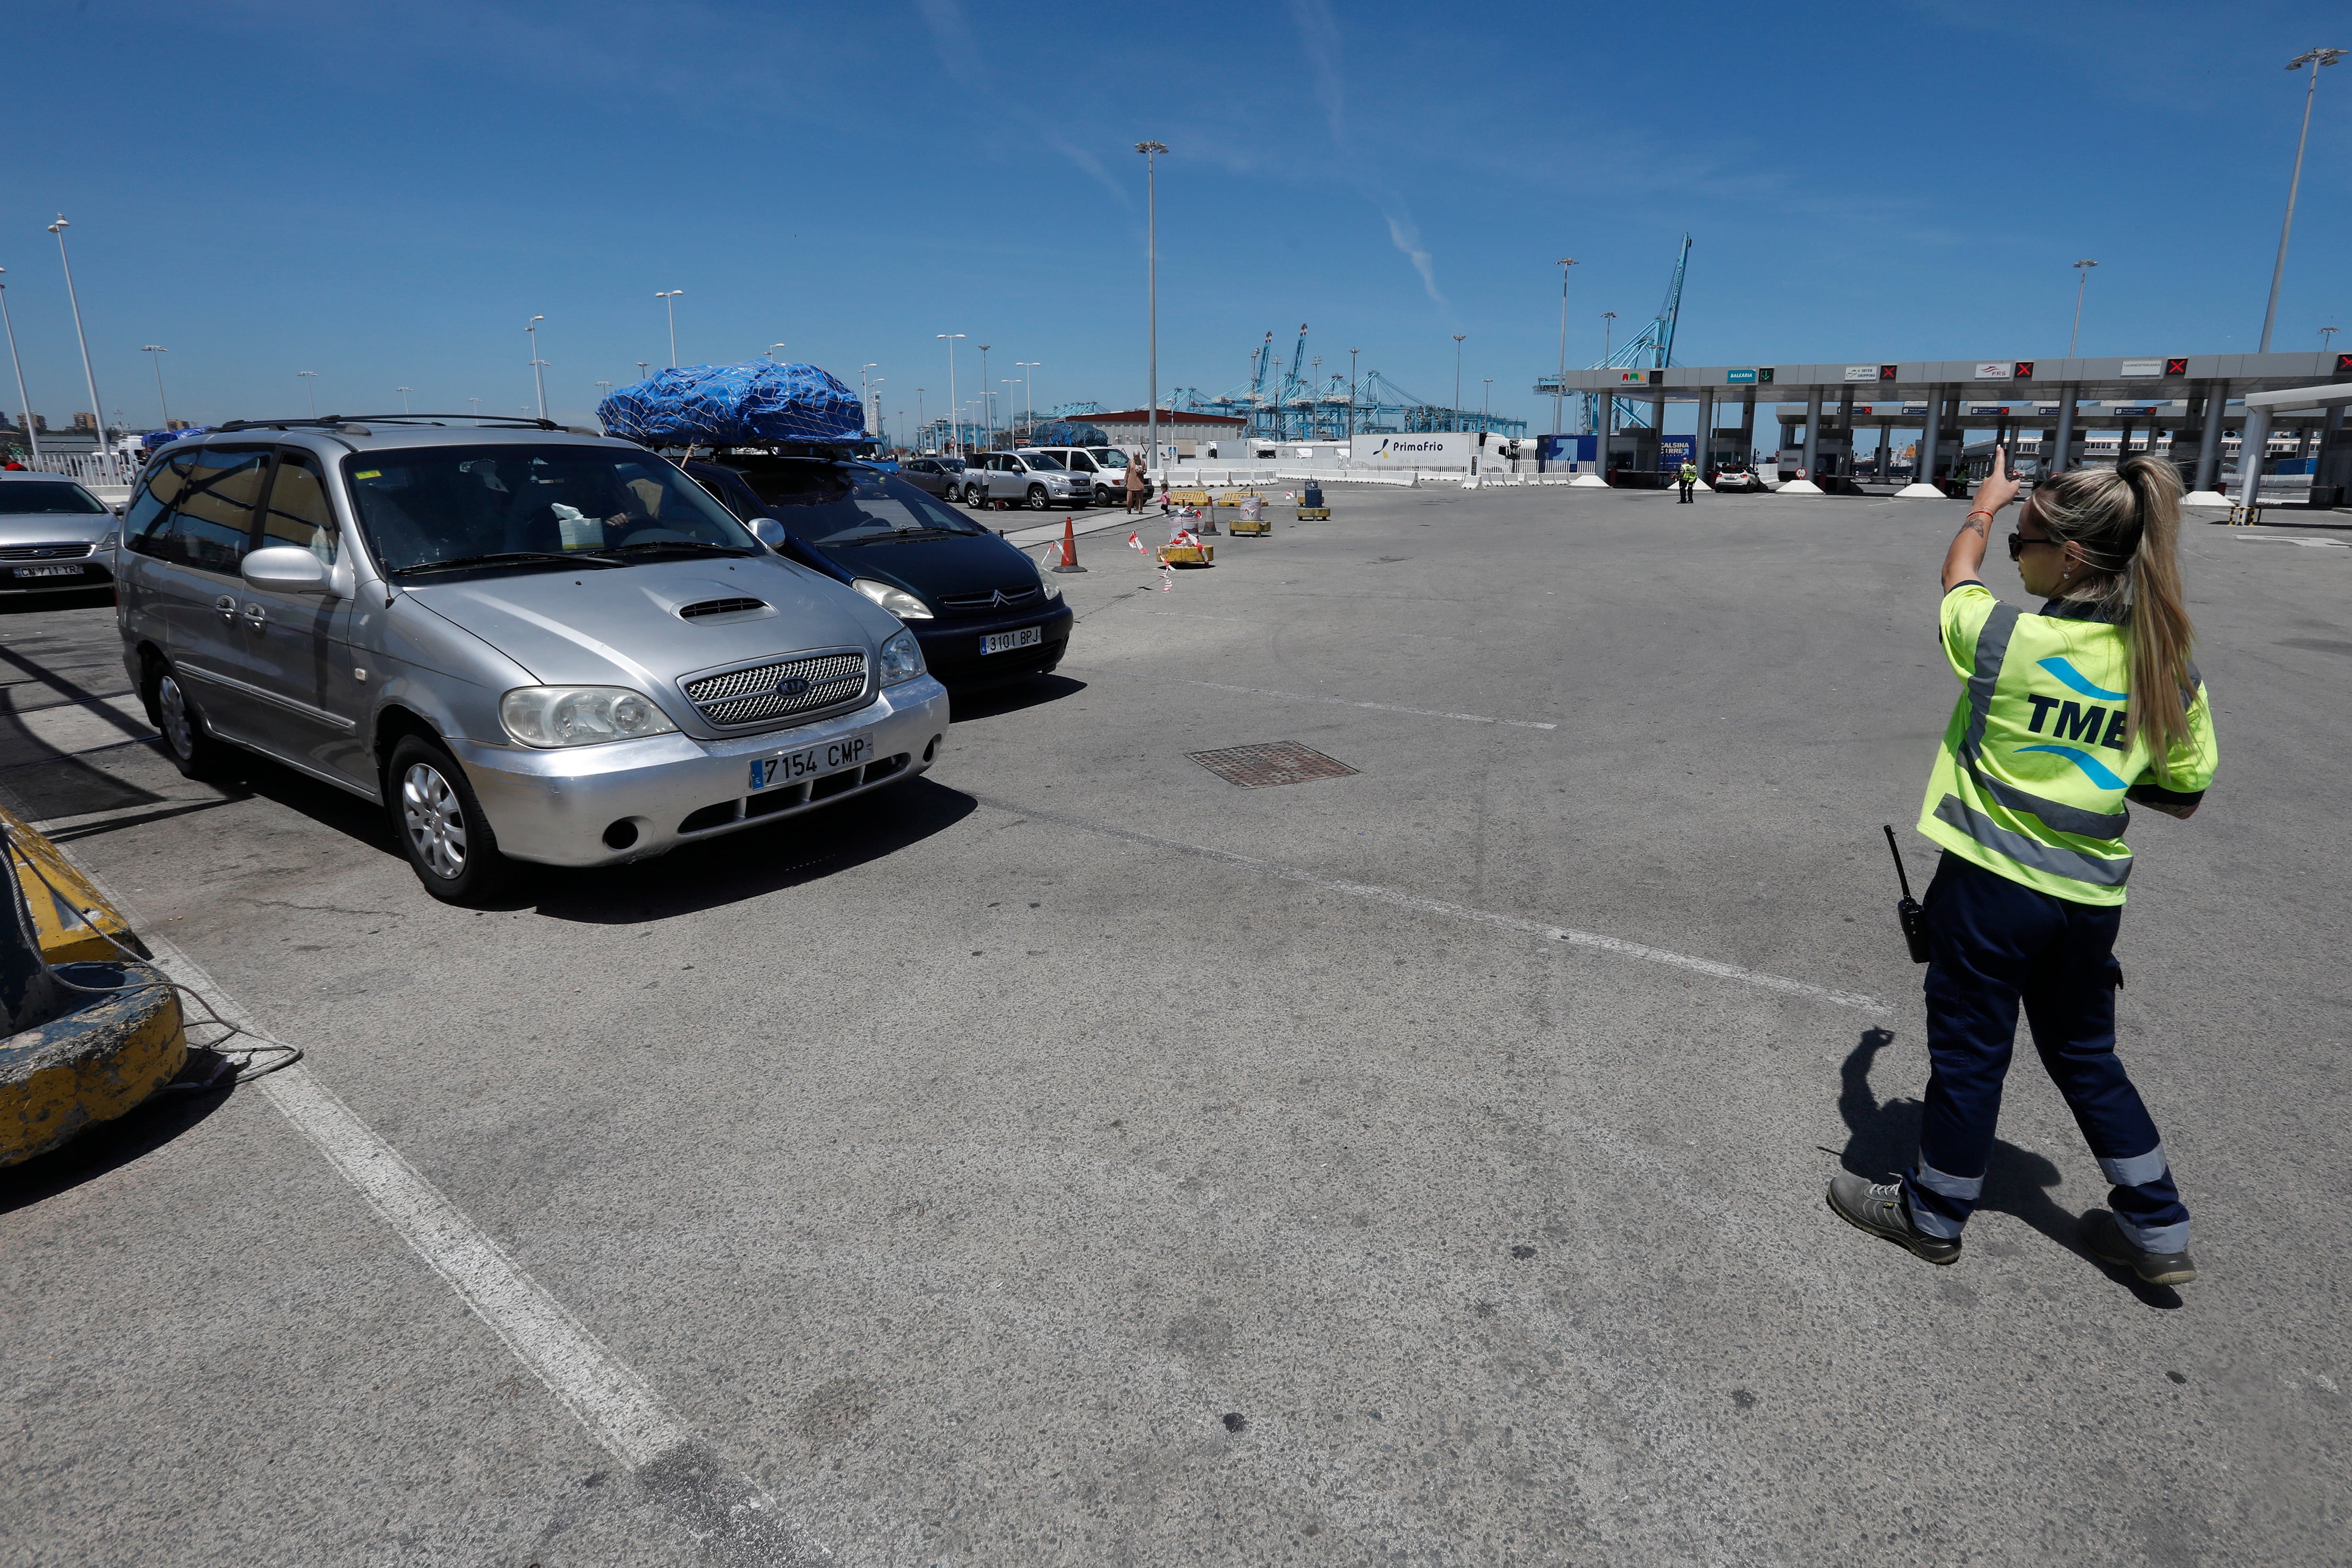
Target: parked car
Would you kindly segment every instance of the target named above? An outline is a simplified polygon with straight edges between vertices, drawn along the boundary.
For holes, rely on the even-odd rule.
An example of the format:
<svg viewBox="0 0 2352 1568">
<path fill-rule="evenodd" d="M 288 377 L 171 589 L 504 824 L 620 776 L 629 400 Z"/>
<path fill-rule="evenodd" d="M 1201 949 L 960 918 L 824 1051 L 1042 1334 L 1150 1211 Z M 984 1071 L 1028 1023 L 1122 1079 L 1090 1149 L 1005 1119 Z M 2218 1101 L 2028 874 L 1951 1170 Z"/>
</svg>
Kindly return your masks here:
<svg viewBox="0 0 2352 1568">
<path fill-rule="evenodd" d="M 1057 459 L 1034 450 L 974 455 L 968 458 L 961 493 L 966 505 L 976 507 L 996 503 L 1043 511 L 1056 504 L 1080 507 L 1093 500 L 1091 478 L 1072 474 Z"/>
<path fill-rule="evenodd" d="M 1759 492 L 1767 488 L 1761 479 L 1750 470 L 1743 468 L 1732 468 L 1719 471 L 1709 482 L 1712 488 L 1718 492 L 1729 491 Z"/>
<path fill-rule="evenodd" d="M 53 592 L 100 588 L 112 581 L 118 513 L 74 479 L 38 472 L 0 471 L 0 593 Z"/>
<path fill-rule="evenodd" d="M 1035 449 L 1058 459 L 1069 471 L 1092 484 L 1094 504 L 1101 507 L 1124 504 L 1124 476 L 1129 459 L 1126 451 L 1111 446 L 1086 447 L 1045 446 Z"/>
<path fill-rule="evenodd" d="M 976 522 L 916 489 L 902 476 L 882 475 L 863 465 L 808 457 L 730 456 L 687 466 L 741 518 L 772 517 L 786 530 L 785 549 L 809 551 L 855 590 L 901 618 L 919 642 L 928 669 L 951 689 L 961 690 L 1049 673 L 1064 655 L 1075 619 L 1054 576 L 1041 571 L 1034 559 Z"/>
<path fill-rule="evenodd" d="M 909 459 L 900 466 L 899 476 L 914 486 L 935 497 L 952 500 L 961 479 L 961 464 L 950 469 L 948 461 L 934 457 L 919 456 Z"/>
<path fill-rule="evenodd" d="M 119 591 L 125 665 L 182 770 L 202 777 L 239 747 L 387 807 L 395 837 L 428 891 L 455 904 L 490 897 L 515 861 L 586 867 L 639 859 L 921 774 L 936 756 L 949 722 L 947 692 L 925 669 L 918 640 L 868 597 L 770 549 L 781 528 L 748 528 L 672 465 L 635 445 L 525 421 L 464 427 L 373 417 L 364 425 L 328 421 L 236 422 L 160 451 L 142 475 L 124 522 Z"/>
</svg>

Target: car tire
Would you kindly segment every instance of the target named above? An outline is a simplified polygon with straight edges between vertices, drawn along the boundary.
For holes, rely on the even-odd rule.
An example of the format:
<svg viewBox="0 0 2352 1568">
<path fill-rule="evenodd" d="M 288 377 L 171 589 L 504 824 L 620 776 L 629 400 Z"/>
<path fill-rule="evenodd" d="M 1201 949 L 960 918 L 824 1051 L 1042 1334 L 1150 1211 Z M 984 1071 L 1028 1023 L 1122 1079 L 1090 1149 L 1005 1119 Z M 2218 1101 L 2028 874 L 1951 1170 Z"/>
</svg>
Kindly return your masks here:
<svg viewBox="0 0 2352 1568">
<path fill-rule="evenodd" d="M 1050 509 L 1051 500 L 1046 487 L 1040 484 L 1033 484 L 1027 489 L 1024 499 L 1026 507 L 1032 510 L 1044 511 Z"/>
<path fill-rule="evenodd" d="M 402 850 L 428 893 L 441 902 L 471 907 L 495 896 L 512 878 L 512 863 L 498 850 L 495 836 L 463 770 L 443 746 L 412 734 L 394 745 L 385 773 L 385 792 L 392 828 Z"/>
<path fill-rule="evenodd" d="M 1118 503 L 1118 499 L 1110 489 L 1105 486 L 1097 486 L 1094 491 L 1094 503 L 1097 507 L 1107 508 Z"/>
<path fill-rule="evenodd" d="M 223 772 L 226 759 L 226 747 L 213 736 L 202 711 L 169 664 L 157 660 L 151 669 L 146 700 L 151 715 L 163 737 L 167 752 L 183 776 L 200 782 L 214 779 Z"/>
<path fill-rule="evenodd" d="M 985 489 L 977 485 L 967 486 L 964 494 L 965 505 L 973 509 L 985 509 L 988 498 Z"/>
</svg>

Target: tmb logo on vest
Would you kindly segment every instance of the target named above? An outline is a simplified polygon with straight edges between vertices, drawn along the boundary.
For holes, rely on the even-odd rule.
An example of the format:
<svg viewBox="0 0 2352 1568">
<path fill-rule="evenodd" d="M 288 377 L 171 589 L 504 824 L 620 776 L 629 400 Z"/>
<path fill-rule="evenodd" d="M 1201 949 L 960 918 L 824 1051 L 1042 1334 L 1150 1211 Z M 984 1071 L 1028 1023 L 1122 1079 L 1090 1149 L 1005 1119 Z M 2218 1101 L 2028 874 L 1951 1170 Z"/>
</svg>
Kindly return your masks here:
<svg viewBox="0 0 2352 1568">
<path fill-rule="evenodd" d="M 2028 727 L 2034 734 L 2043 734 L 2047 723 L 2052 738 L 2084 742 L 2122 753 L 2126 748 L 2127 694 L 2107 690 L 2090 682 L 2062 655 L 2038 660 L 2038 664 L 2073 692 L 2116 706 L 2088 706 L 2063 698 L 2028 694 L 2025 699 L 2034 709 Z M 2058 755 L 2072 762 L 2099 787 L 2108 789 L 2125 789 L 2126 782 L 2094 755 L 2074 746 L 2043 744 L 2017 747 L 2020 752 L 2044 752 Z M 2054 723 L 2051 718 L 2052 709 L 2057 710 Z"/>
</svg>

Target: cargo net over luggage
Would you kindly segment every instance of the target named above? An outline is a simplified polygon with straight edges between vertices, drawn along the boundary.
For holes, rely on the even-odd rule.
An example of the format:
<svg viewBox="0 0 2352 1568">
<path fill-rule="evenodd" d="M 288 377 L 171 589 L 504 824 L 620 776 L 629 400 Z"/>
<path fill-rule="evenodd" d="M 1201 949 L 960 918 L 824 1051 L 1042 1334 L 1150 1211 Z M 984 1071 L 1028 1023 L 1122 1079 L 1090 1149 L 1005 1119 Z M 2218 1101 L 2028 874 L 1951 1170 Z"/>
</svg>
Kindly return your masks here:
<svg viewBox="0 0 2352 1568">
<path fill-rule="evenodd" d="M 613 391 L 598 406 L 598 417 L 606 434 L 651 446 L 698 445 L 722 447 L 772 444 L 856 444 L 866 443 L 863 405 L 856 392 L 816 366 L 760 359 L 736 365 L 678 367 L 665 370 L 645 381 Z"/>
</svg>

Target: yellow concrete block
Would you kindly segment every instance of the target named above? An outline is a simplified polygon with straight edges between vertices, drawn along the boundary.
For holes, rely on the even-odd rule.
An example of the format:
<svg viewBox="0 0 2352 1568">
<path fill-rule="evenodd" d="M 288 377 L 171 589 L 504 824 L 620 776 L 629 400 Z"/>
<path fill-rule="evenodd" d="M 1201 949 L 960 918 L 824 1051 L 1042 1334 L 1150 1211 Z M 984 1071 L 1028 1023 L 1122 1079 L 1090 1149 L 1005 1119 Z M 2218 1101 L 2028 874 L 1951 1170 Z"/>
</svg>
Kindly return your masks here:
<svg viewBox="0 0 2352 1568">
<path fill-rule="evenodd" d="M 57 1148 L 90 1125 L 123 1115 L 176 1076 L 186 1061 L 187 1046 L 178 995 L 160 982 L 161 974 L 142 966 L 72 965 L 67 975 L 83 984 L 95 984 L 110 973 L 126 982 L 104 995 L 88 998 L 76 1012 L 0 1040 L 0 1166 L 10 1166 Z"/>
<path fill-rule="evenodd" d="M 43 958 L 50 964 L 111 961 L 123 956 L 110 936 L 144 954 L 129 925 L 51 842 L 14 814 L 0 808 L 0 821 L 4 821 L 17 854 L 12 862 L 34 920 Z"/>
</svg>

